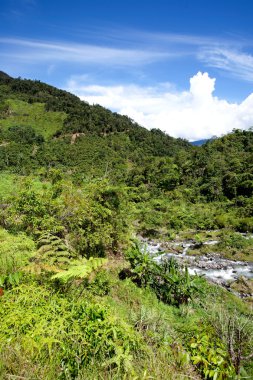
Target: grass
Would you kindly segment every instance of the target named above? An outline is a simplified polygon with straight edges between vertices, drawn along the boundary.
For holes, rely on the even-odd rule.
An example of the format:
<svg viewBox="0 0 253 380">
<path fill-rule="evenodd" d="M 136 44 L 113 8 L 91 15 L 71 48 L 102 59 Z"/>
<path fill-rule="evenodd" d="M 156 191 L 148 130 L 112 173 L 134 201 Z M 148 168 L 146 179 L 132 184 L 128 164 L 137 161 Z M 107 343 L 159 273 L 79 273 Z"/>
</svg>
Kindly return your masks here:
<svg viewBox="0 0 253 380">
<path fill-rule="evenodd" d="M 150 378 L 153 379 L 177 379 L 192 378 L 197 379 L 199 378 L 189 361 L 186 353 L 182 346 L 182 342 L 177 330 L 174 327 L 175 321 L 174 308 L 164 304 L 158 300 L 152 291 L 139 288 L 129 280 L 123 281 L 115 281 L 110 294 L 105 301 L 109 304 L 113 314 L 126 321 L 136 329 L 143 338 L 149 350 L 149 358 L 138 358 L 136 364 L 142 371 L 140 375 L 140 379 Z"/>
<path fill-rule="evenodd" d="M 212 253 L 218 254 L 224 258 L 233 260 L 253 262 L 253 238 L 249 236 L 247 238 L 243 236 L 239 233 L 232 230 L 226 229 L 221 230 L 217 231 L 210 238 L 209 232 L 204 234 L 205 233 L 198 234 L 199 240 L 195 236 L 194 240 L 204 242 L 210 239 L 217 240 L 219 244 L 211 245 L 204 245 L 197 249 L 193 249 L 188 251 L 188 255 L 204 255 Z M 208 234 L 209 238 L 207 240 Z"/>
<path fill-rule="evenodd" d="M 14 100 L 10 99 L 6 101 L 8 105 L 9 104 L 11 112 L 9 116 L 4 119 L 0 119 L 0 127 L 6 128 L 6 129 L 12 126 L 29 126 L 33 127 L 35 131 L 39 134 L 43 135 L 45 139 L 47 139 L 54 135 L 56 131 L 62 128 L 65 117 L 66 119 L 66 114 L 63 112 L 59 112 L 45 111 L 45 105 L 41 103 L 37 103 L 29 104 L 23 101 L 19 100 Z"/>
<path fill-rule="evenodd" d="M 2 339 L 5 349 L 0 351 L 0 375 L 2 379 L 10 379 L 9 375 L 37 380 L 43 378 L 48 380 L 59 379 L 96 380 L 143 380 L 147 379 L 168 380 L 201 379 L 192 363 L 187 348 L 190 340 L 198 334 L 214 331 L 210 324 L 210 317 L 214 310 L 222 310 L 228 313 L 240 313 L 250 315 L 250 308 L 245 303 L 222 288 L 209 284 L 203 279 L 199 279 L 202 291 L 195 295 L 194 302 L 176 307 L 165 304 L 159 301 L 150 289 L 139 288 L 129 279 L 123 281 L 118 278 L 119 270 L 127 265 L 121 257 L 118 261 L 114 258 L 108 262 L 105 279 L 109 280 L 110 284 L 108 293 L 108 282 L 99 282 L 99 287 L 91 282 L 88 287 L 73 283 L 66 293 L 60 290 L 53 290 L 52 283 L 39 281 L 35 283 L 30 280 L 20 287 L 8 291 L 0 301 L 2 305 Z M 113 365 L 108 366 L 105 358 L 96 358 L 96 354 L 92 355 L 86 365 L 81 365 L 75 377 L 68 376 L 67 372 L 62 373 L 60 357 L 83 358 L 82 354 L 87 348 L 87 341 L 93 344 L 100 327 L 107 333 L 107 327 L 116 329 L 114 334 L 120 334 L 115 342 L 120 345 L 123 339 L 124 344 L 130 342 L 138 342 L 138 348 L 123 352 L 119 351 L 113 359 L 120 361 L 120 369 Z M 14 238 L 17 248 L 10 244 L 12 236 L 5 231 L 0 231 L 0 240 L 9 242 L 9 251 L 15 247 L 16 251 L 22 252 L 21 235 Z M 92 307 L 92 315 L 100 310 L 108 310 L 104 322 L 100 325 L 100 317 L 90 324 L 84 311 Z M 32 252 L 32 243 L 23 238 L 27 245 L 22 248 Z M 11 320 L 16 321 L 10 331 Z M 89 332 L 95 336 L 90 341 Z M 83 342 L 83 334 L 87 334 L 85 340 Z M 103 286 L 107 287 L 103 293 Z"/>
<path fill-rule="evenodd" d="M 188 346 L 192 337 L 207 331 L 213 333 L 214 328 L 210 326 L 209 319 L 214 307 L 223 309 L 232 315 L 236 312 L 250 314 L 250 307 L 224 289 L 209 284 L 203 279 L 199 279 L 201 292 L 194 297 L 194 302 L 178 307 L 167 305 L 158 300 L 151 290 L 138 287 L 129 280 L 120 281 L 117 274 L 127 264 L 122 256 L 110 258 L 106 269 L 108 278 L 111 284 L 109 295 L 103 278 L 95 285 L 89 284 L 88 288 L 81 289 L 80 282 L 68 290 L 59 288 L 52 291 L 53 284 L 45 277 L 41 276 L 34 281 L 27 276 L 24 280 L 27 290 L 26 294 L 16 288 L 7 290 L 0 299 L 0 316 L 2 304 L 5 308 L 1 316 L 3 329 L 0 350 L 0 378 L 8 380 L 19 376 L 34 380 L 44 378 L 48 380 L 59 379 L 69 379 L 67 372 L 63 374 L 61 364 L 62 358 L 71 357 L 76 366 L 75 358 L 82 359 L 82 352 L 78 350 L 81 344 L 83 351 L 88 347 L 81 337 L 89 331 L 96 337 L 97 331 L 88 323 L 83 332 L 79 330 L 83 315 L 80 310 L 80 315 L 72 314 L 79 306 L 79 302 L 88 302 L 93 308 L 94 303 L 108 310 L 108 327 L 123 329 L 126 333 L 125 343 L 132 339 L 141 342 L 141 349 L 119 352 L 111 359 L 120 361 L 120 371 L 115 365 L 105 365 L 108 358 L 98 359 L 91 349 L 91 360 L 85 365 L 81 365 L 74 378 L 80 380 L 106 379 L 111 380 L 142 380 L 149 379 L 166 380 L 201 379 L 191 361 Z M 14 235 L 0 228 L 0 276 L 21 269 L 35 252 L 34 241 L 24 234 Z M 4 174 L 0 186 L 0 196 L 4 199 L 13 192 L 17 192 L 26 178 Z M 199 241 L 222 238 L 222 233 L 204 231 L 200 232 L 196 230 L 184 235 Z M 43 192 L 51 186 L 49 182 L 41 182 L 35 177 L 31 177 L 31 186 L 36 191 Z M 236 239 L 237 235 L 226 233 L 223 240 L 231 244 L 244 244 L 246 240 Z M 13 326 L 8 322 L 15 317 L 16 319 Z M 81 343 L 76 341 L 77 333 Z M 69 353 L 64 356 L 65 348 Z M 249 375 L 253 373 L 249 367 Z M 183 238 L 181 234 L 176 238 Z"/>
<path fill-rule="evenodd" d="M 199 280 L 201 292 L 195 295 L 194 301 L 186 305 L 181 305 L 179 308 L 164 304 L 157 299 L 152 291 L 136 287 L 130 280 L 120 281 L 115 282 L 107 301 L 114 312 L 123 319 L 135 327 L 143 336 L 147 344 L 155 354 L 155 365 L 151 372 L 155 379 L 169 379 L 174 367 L 174 378 L 181 378 L 187 373 L 190 378 L 198 378 L 191 364 L 187 358 L 186 348 L 192 338 L 199 334 L 215 334 L 216 328 L 216 323 L 214 318 L 210 326 L 210 317 L 216 309 L 217 314 L 222 313 L 229 315 L 251 315 L 252 319 L 252 310 L 250 305 L 222 288 L 211 284 L 200 278 Z M 251 376 L 253 372 L 252 366 L 248 365 L 248 372 Z M 167 356 L 166 360 L 159 355 L 166 352 Z"/>
</svg>

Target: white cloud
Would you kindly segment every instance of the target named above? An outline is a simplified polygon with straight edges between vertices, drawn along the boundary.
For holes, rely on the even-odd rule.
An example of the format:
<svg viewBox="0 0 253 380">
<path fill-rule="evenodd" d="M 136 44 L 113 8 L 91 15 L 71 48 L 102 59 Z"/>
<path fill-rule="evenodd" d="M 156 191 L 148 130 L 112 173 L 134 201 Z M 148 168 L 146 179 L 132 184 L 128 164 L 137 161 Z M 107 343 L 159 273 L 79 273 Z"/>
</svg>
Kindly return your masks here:
<svg viewBox="0 0 253 380">
<path fill-rule="evenodd" d="M 129 30 L 122 33 L 114 31 L 114 37 L 121 35 L 121 43 L 129 39 L 144 46 L 159 48 L 162 51 L 169 51 L 174 53 L 168 58 L 184 58 L 195 59 L 203 64 L 207 67 L 212 67 L 227 72 L 230 76 L 251 82 L 253 81 L 253 67 L 252 40 L 246 39 L 235 35 L 217 38 L 209 36 L 174 33 L 153 33 L 133 30 Z"/>
<path fill-rule="evenodd" d="M 2 45 L 2 52 L 0 53 L 0 57 L 18 60 L 23 62 L 37 64 L 43 62 L 49 62 L 54 64 L 60 62 L 64 63 L 91 64 L 121 66 L 134 66 L 143 65 L 169 58 L 175 55 L 172 53 L 160 51 L 155 51 L 152 49 L 122 48 L 102 46 L 97 45 L 66 42 L 40 41 L 27 40 L 23 39 L 4 38 L 0 38 L 0 45 Z"/>
<path fill-rule="evenodd" d="M 166 83 L 153 87 L 143 87 L 135 85 L 110 86 L 90 85 L 83 84 L 80 78 L 74 77 L 68 82 L 67 89 L 92 104 L 100 104 L 110 109 L 129 116 L 140 124 L 148 128 L 158 128 L 175 137 L 181 137 L 193 140 L 224 134 L 235 128 L 242 129 L 246 129 L 253 125 L 253 93 L 248 96 L 242 103 L 230 103 L 223 99 L 219 99 L 213 95 L 215 88 L 215 79 L 209 77 L 208 73 L 203 73 L 199 72 L 190 79 L 190 87 L 188 91 L 178 92 L 172 91 L 170 84 Z"/>
<path fill-rule="evenodd" d="M 205 47 L 199 52 L 198 57 L 201 60 L 206 63 L 207 66 L 216 68 L 227 72 L 234 77 L 251 82 L 253 81 L 253 56 L 249 54 L 238 51 L 227 49 L 229 48 L 213 47 Z"/>
<path fill-rule="evenodd" d="M 96 29 L 87 32 L 81 44 L 71 41 L 38 40 L 4 37 L 0 38 L 0 59 L 7 65 L 14 61 L 18 61 L 22 64 L 29 66 L 33 65 L 50 64 L 57 65 L 61 64 L 70 65 L 88 66 L 92 65 L 105 66 L 112 68 L 124 68 L 143 67 L 147 64 L 153 64 L 161 62 L 176 63 L 180 61 L 186 63 L 190 60 L 197 62 L 207 68 L 211 67 L 227 73 L 229 76 L 252 82 L 253 78 L 253 66 L 252 41 L 247 40 L 236 37 L 219 38 L 191 35 L 164 33 L 152 33 L 134 30 L 121 30 Z M 28 3 L 35 0 L 21 0 Z"/>
</svg>

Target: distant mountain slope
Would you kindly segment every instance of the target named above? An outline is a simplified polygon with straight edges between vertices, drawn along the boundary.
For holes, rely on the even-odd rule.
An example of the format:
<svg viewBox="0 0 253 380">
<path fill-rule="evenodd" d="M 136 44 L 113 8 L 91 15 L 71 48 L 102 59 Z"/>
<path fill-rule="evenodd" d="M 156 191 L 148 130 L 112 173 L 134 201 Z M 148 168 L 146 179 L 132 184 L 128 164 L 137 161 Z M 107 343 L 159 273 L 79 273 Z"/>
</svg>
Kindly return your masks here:
<svg viewBox="0 0 253 380">
<path fill-rule="evenodd" d="M 203 139 L 189 142 L 193 145 L 196 146 L 201 146 L 211 140 L 213 140 L 217 139 L 217 136 L 212 136 L 212 137 L 208 139 Z"/>
<path fill-rule="evenodd" d="M 208 139 L 203 139 L 201 140 L 191 141 L 190 143 L 194 146 L 200 146 L 204 144 L 208 141 L 210 140 Z"/>
<path fill-rule="evenodd" d="M 250 128 L 249 130 L 234 130 L 230 133 L 219 138 L 211 139 L 202 146 L 193 154 L 191 162 L 191 170 L 188 181 L 192 182 L 192 178 L 196 177 L 196 184 L 200 190 L 201 194 L 208 198 L 208 200 L 222 199 L 224 196 L 231 199 L 241 196 L 252 197 L 253 193 L 253 132 Z M 251 205 L 249 209 L 253 206 Z"/>
</svg>

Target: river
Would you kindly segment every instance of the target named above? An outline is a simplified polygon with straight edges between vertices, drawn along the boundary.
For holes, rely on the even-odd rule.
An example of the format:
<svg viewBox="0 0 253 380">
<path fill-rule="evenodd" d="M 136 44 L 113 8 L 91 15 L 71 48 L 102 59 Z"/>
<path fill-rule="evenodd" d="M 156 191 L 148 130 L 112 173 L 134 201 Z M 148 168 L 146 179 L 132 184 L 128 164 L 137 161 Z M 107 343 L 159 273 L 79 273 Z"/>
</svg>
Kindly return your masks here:
<svg viewBox="0 0 253 380">
<path fill-rule="evenodd" d="M 171 243 L 171 247 L 176 247 L 181 251 L 177 253 L 172 252 L 161 243 L 157 243 L 153 241 L 141 238 L 142 243 L 145 248 L 153 257 L 157 263 L 169 259 L 173 257 L 178 261 L 180 265 L 187 266 L 190 274 L 194 275 L 203 275 L 214 282 L 224 285 L 236 280 L 242 276 L 248 279 L 253 279 L 253 262 L 235 261 L 223 258 L 222 256 L 212 251 L 211 246 L 215 245 L 219 243 L 217 240 L 210 240 L 202 244 L 210 246 L 210 253 L 202 256 L 196 255 L 188 255 L 187 253 L 190 248 L 196 248 L 199 243 L 193 242 L 186 242 L 186 241 Z"/>
</svg>

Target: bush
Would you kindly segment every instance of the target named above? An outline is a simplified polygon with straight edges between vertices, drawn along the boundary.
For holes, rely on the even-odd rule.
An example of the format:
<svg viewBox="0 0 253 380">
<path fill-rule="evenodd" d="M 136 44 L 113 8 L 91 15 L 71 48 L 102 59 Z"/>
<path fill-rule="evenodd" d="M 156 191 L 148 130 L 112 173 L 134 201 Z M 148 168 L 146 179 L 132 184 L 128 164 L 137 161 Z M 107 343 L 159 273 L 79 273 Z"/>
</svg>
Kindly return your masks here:
<svg viewBox="0 0 253 380">
<path fill-rule="evenodd" d="M 220 380 L 235 379 L 235 371 L 233 366 L 230 361 L 228 354 L 224 345 L 216 338 L 210 336 L 206 334 L 202 334 L 195 337 L 191 339 L 190 344 L 188 348 L 191 354 L 191 360 L 194 365 L 196 365 L 199 371 L 203 375 L 205 379 Z"/>
<path fill-rule="evenodd" d="M 196 291 L 200 291 L 197 285 L 197 280 L 196 276 L 190 276 L 187 268 L 180 268 L 174 259 L 167 260 L 166 258 L 160 265 L 156 264 L 148 252 L 143 251 L 136 241 L 132 248 L 126 253 L 126 257 L 129 261 L 131 266 L 130 277 L 139 285 L 144 287 L 149 286 L 154 290 L 158 298 L 162 300 L 163 302 L 177 306 L 184 303 L 188 303 Z"/>
<path fill-rule="evenodd" d="M 249 217 L 245 218 L 241 218 L 236 221 L 236 223 L 235 227 L 238 231 L 243 232 L 253 232 L 253 222 L 252 217 Z"/>
<path fill-rule="evenodd" d="M 222 248 L 235 248 L 236 250 L 240 250 L 250 246 L 252 246 L 253 238 L 247 239 L 240 234 L 235 232 L 226 232 L 226 231 L 221 234 L 221 242 L 219 243 L 219 247 Z"/>
<path fill-rule="evenodd" d="M 158 276 L 155 277 L 153 286 L 155 290 L 157 295 L 163 302 L 177 306 L 183 304 L 187 304 L 193 297 L 194 293 L 199 292 L 200 290 L 197 284 L 197 280 L 196 276 L 190 276 L 187 267 L 181 269 L 174 259 L 170 259 L 169 261 L 167 260 L 162 263 L 158 272 Z"/>
</svg>

